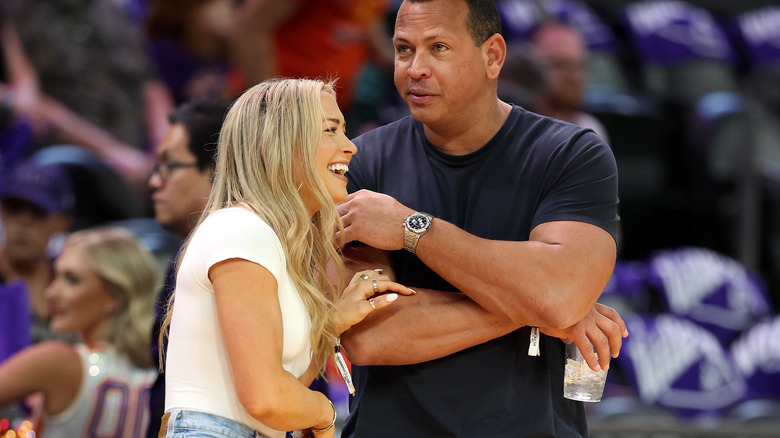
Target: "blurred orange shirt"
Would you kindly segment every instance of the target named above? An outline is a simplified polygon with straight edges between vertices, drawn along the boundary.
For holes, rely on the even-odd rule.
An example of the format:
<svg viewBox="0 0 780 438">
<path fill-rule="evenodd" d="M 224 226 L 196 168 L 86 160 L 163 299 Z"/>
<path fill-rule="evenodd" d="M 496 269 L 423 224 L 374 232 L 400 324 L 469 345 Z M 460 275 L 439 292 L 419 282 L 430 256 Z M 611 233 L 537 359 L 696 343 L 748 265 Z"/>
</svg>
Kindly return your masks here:
<svg viewBox="0 0 780 438">
<path fill-rule="evenodd" d="M 287 77 L 338 78 L 337 86 L 339 106 L 344 110 L 350 108 L 354 99 L 354 88 L 356 79 L 364 65 L 369 62 L 372 55 L 370 39 L 371 30 L 379 21 L 384 19 L 389 9 L 390 0 L 296 0 L 299 4 L 299 9 L 291 19 L 280 27 L 275 34 L 276 64 L 275 75 Z M 231 80 L 233 90 L 244 89 L 243 79 L 233 76 Z M 386 44 L 390 45 L 391 41 L 389 37 Z"/>
</svg>

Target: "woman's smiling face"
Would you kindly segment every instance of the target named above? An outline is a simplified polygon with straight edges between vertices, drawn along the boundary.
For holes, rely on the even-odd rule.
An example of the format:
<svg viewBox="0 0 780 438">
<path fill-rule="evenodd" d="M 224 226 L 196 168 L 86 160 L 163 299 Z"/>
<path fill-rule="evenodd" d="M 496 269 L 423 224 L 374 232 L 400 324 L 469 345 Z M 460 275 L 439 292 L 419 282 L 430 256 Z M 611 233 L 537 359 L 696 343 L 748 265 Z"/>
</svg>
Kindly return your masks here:
<svg viewBox="0 0 780 438">
<path fill-rule="evenodd" d="M 347 180 L 345 176 L 351 158 L 358 150 L 346 135 L 346 127 L 344 117 L 339 108 L 333 95 L 323 91 L 321 95 L 324 118 L 322 122 L 322 134 L 318 146 L 316 158 L 316 169 L 334 203 L 339 203 L 345 201 L 347 196 Z M 320 209 L 308 188 L 302 188 L 300 192 L 309 211 L 312 214 Z"/>
</svg>

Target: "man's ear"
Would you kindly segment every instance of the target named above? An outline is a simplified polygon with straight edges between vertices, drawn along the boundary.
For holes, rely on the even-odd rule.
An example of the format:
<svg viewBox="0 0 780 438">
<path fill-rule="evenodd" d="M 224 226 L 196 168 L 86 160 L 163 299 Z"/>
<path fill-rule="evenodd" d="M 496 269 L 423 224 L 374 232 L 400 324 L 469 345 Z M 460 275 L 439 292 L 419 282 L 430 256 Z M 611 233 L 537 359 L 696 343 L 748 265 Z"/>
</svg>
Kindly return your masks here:
<svg viewBox="0 0 780 438">
<path fill-rule="evenodd" d="M 506 43 L 504 39 L 500 34 L 497 33 L 487 39 L 483 44 L 487 60 L 487 75 L 489 79 L 497 79 L 505 61 L 507 49 Z"/>
</svg>

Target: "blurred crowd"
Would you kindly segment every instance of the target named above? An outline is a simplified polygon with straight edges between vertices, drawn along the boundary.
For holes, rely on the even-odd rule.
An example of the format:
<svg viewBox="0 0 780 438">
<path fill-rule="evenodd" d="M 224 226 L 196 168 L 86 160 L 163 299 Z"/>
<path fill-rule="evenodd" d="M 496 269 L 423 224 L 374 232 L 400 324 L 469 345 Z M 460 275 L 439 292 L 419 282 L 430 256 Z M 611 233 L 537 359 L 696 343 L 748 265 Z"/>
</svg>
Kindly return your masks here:
<svg viewBox="0 0 780 438">
<path fill-rule="evenodd" d="M 674 421 L 719 419 L 762 412 L 780 423 L 780 347 L 767 341 L 780 332 L 780 16 L 780 8 L 768 0 L 716 1 L 694 0 L 497 0 L 509 52 L 499 80 L 499 97 L 541 114 L 592 129 L 610 144 L 618 164 L 622 236 L 615 273 L 602 298 L 626 318 L 631 335 L 613 369 L 604 402 L 591 410 L 594 419 L 613 415 L 610 396 L 642 413 L 660 407 Z M 273 76 L 337 78 L 338 98 L 351 137 L 409 114 L 394 89 L 392 31 L 398 0 L 4 0 L 0 7 L 0 285 L 0 308 L 3 324 L 0 361 L 31 344 L 53 339 L 73 343 L 79 339 L 51 331 L 50 286 L 57 276 L 54 264 L 69 234 L 102 225 L 126 228 L 156 257 L 165 282 L 181 239 L 187 235 L 208 195 L 216 137 L 226 107 L 248 87 Z M 345 410 L 346 394 L 338 376 L 324 390 Z M 35 402 L 1 412 L 0 418 L 31 418 Z M 0 421 L 0 432 L 20 426 Z"/>
</svg>

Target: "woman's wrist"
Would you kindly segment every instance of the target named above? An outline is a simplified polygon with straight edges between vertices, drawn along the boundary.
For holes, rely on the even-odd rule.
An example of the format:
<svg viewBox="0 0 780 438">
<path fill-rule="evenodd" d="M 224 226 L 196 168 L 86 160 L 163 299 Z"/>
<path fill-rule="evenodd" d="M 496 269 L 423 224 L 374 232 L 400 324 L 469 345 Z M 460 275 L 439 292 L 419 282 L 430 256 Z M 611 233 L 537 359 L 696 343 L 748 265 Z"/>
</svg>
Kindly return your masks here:
<svg viewBox="0 0 780 438">
<path fill-rule="evenodd" d="M 329 430 L 333 427 L 334 427 L 337 417 L 336 409 L 334 404 L 333 403 L 330 399 L 326 397 L 326 399 L 328 402 L 332 410 L 332 418 L 329 425 L 326 426 L 322 428 L 318 428 L 314 427 L 311 428 L 312 432 L 319 433 L 325 432 Z"/>
<path fill-rule="evenodd" d="M 331 317 L 332 319 L 332 325 L 334 332 L 335 337 L 338 338 L 344 332 L 350 328 L 351 326 L 345 322 L 343 317 L 344 315 L 340 308 L 333 306 L 330 311 L 333 312 Z"/>
</svg>

